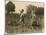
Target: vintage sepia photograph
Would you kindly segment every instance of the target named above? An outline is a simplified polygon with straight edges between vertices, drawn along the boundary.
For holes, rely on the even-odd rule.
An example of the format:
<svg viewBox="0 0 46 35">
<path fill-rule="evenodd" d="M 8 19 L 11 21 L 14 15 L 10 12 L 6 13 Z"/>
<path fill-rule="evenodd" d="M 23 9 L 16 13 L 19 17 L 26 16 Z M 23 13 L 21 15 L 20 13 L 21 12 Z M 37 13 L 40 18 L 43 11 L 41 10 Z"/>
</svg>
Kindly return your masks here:
<svg viewBox="0 0 46 35">
<path fill-rule="evenodd" d="M 13 33 L 37 33 L 44 32 L 44 2 L 34 2 L 26 1 L 28 2 L 24 1 L 20 1 L 10 0 L 6 0 L 5 5 L 5 32 L 6 34 Z"/>
</svg>

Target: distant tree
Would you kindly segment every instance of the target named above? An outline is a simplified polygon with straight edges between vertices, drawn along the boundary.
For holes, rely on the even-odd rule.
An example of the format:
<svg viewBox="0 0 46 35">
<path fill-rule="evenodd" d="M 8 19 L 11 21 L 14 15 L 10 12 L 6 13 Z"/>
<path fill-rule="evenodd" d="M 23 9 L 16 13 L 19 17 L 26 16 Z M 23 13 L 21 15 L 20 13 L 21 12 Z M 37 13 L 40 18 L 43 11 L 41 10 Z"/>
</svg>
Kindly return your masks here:
<svg viewBox="0 0 46 35">
<path fill-rule="evenodd" d="M 6 4 L 6 8 L 5 8 L 7 12 L 8 15 L 11 11 L 13 13 L 15 10 L 15 5 L 10 1 Z"/>
<path fill-rule="evenodd" d="M 44 15 L 44 8 L 40 7 L 38 7 L 35 13 L 37 15 Z"/>
<path fill-rule="evenodd" d="M 44 15 L 44 8 L 42 7 L 38 7 L 37 9 L 37 6 L 29 5 L 27 7 L 27 13 L 30 14 L 31 14 L 32 10 L 35 10 L 35 14 L 38 15 Z"/>
<path fill-rule="evenodd" d="M 32 5 L 28 5 L 27 8 L 27 12 L 29 15 L 32 11 L 32 9 L 33 11 L 35 7 L 36 10 L 37 7 Z"/>
</svg>

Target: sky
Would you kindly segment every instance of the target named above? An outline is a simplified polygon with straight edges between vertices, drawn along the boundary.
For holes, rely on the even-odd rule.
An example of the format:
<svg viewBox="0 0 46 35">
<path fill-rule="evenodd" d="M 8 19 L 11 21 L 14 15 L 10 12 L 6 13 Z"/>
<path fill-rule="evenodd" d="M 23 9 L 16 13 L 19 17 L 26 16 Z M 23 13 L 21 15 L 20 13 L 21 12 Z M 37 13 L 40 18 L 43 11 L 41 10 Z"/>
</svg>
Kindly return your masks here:
<svg viewBox="0 0 46 35">
<path fill-rule="evenodd" d="M 26 6 L 30 4 L 38 7 L 44 7 L 44 3 L 42 2 L 25 2 L 21 1 L 23 2 L 19 1 L 11 0 L 10 1 L 11 1 L 15 4 L 16 8 L 16 10 L 15 8 L 17 14 L 19 12 L 20 14 L 20 10 L 23 9 L 24 9 L 24 13 L 26 13 Z M 6 3 L 8 2 L 9 0 L 7 0 Z"/>
</svg>

